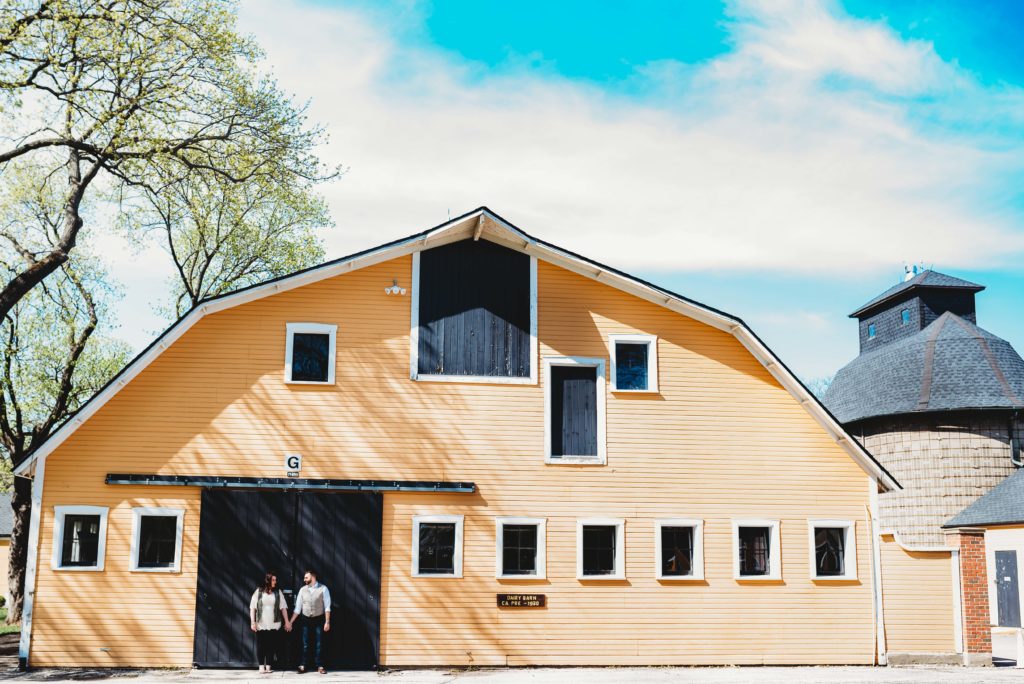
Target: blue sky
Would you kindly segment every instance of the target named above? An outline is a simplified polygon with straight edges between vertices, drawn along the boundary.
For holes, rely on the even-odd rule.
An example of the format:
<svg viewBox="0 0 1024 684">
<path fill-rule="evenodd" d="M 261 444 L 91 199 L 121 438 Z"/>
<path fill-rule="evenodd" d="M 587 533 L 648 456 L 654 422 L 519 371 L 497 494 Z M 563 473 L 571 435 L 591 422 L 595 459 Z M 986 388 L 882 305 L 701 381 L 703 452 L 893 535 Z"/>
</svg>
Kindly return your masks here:
<svg viewBox="0 0 1024 684">
<path fill-rule="evenodd" d="M 241 6 L 243 28 L 252 32 L 268 52 L 266 62 L 284 88 L 311 102 L 310 114 L 331 132 L 324 158 L 348 166 L 348 174 L 324 190 L 338 225 L 325 234 L 329 256 L 337 256 L 433 225 L 484 203 L 530 232 L 745 318 L 801 377 L 828 376 L 856 354 L 856 327 L 846 314 L 899 279 L 905 263 L 918 262 L 989 286 L 979 297 L 979 324 L 1024 349 L 1024 194 L 1024 5 L 1013 3 L 744 0 L 737 2 L 470 2 L 250 0 Z M 163 282 L 153 276 L 162 258 L 152 250 L 129 268 L 121 332 L 139 346 L 162 324 L 147 309 Z"/>
</svg>

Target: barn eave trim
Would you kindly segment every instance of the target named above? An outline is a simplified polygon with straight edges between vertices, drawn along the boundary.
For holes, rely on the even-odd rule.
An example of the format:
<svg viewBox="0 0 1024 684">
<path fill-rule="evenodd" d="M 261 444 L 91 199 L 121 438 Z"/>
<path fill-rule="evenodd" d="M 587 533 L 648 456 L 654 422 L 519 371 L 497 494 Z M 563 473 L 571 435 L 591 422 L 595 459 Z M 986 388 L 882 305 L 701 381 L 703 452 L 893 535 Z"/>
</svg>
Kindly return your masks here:
<svg viewBox="0 0 1024 684">
<path fill-rule="evenodd" d="M 322 491 L 352 491 L 373 492 L 394 491 L 460 493 L 475 493 L 476 485 L 472 482 L 380 480 L 328 479 L 222 476 L 134 474 L 106 474 L 105 483 L 109 485 L 160 486 L 180 486 L 231 489 L 276 489 Z"/>
</svg>

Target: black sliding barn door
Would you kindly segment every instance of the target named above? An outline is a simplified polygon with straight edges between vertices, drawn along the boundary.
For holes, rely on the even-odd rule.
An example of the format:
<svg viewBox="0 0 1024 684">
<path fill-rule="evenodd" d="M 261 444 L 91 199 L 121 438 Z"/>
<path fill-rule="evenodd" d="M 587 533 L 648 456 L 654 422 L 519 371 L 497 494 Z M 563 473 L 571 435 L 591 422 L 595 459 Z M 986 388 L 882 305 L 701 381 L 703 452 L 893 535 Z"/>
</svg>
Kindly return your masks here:
<svg viewBox="0 0 1024 684">
<path fill-rule="evenodd" d="M 255 667 L 254 636 L 249 627 L 249 598 L 268 569 L 278 572 L 279 586 L 287 592 L 290 611 L 305 568 L 315 568 L 332 593 L 332 631 L 325 635 L 325 657 L 330 668 L 367 669 L 376 666 L 379 640 L 379 603 L 381 550 L 382 496 L 371 493 L 320 493 L 300 492 L 204 490 L 202 497 L 194 647 L 194 662 L 201 667 Z M 298 656 L 297 632 L 285 636 L 287 660 Z"/>
</svg>

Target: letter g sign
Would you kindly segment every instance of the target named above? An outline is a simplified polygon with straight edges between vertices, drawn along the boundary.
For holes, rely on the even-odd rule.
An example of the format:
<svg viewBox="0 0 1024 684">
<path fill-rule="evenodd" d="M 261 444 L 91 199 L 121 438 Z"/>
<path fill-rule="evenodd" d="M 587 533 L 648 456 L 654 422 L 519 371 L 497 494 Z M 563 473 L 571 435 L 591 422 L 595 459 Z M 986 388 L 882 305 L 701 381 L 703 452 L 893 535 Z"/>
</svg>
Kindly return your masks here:
<svg viewBox="0 0 1024 684">
<path fill-rule="evenodd" d="M 302 462 L 302 456 L 297 454 L 286 455 L 285 462 L 285 467 L 288 477 L 298 477 Z"/>
</svg>

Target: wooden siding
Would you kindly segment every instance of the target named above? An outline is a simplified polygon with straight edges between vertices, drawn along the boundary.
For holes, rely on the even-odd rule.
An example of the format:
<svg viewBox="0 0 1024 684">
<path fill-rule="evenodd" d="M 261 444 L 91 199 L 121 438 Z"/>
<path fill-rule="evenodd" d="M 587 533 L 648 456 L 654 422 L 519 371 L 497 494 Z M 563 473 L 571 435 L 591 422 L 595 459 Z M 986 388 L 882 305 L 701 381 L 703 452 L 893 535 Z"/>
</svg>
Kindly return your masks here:
<svg viewBox="0 0 1024 684">
<path fill-rule="evenodd" d="M 138 664 L 186 665 L 191 662 L 199 492 L 193 489 L 104 486 L 106 472 L 282 476 L 285 453 L 304 454 L 302 476 L 475 481 L 480 491 L 471 495 L 392 493 L 385 494 L 380 657 L 383 665 L 475 664 L 872 663 L 873 659 L 871 568 L 866 518 L 867 476 L 733 336 L 542 261 L 538 267 L 540 356 L 607 357 L 610 332 L 658 335 L 659 394 L 607 396 L 607 466 L 544 465 L 544 391 L 540 385 L 416 383 L 409 376 L 409 297 L 385 296 L 383 287 L 411 281 L 411 257 L 405 257 L 211 315 L 196 324 L 47 459 L 32 658 L 33 665 Z M 49 565 L 54 505 L 110 505 L 106 572 L 54 572 Z M 181 574 L 128 573 L 131 505 L 177 505 L 187 508 Z M 464 579 L 410 577 L 413 514 L 465 514 Z M 547 580 L 495 580 L 495 516 L 530 516 L 547 518 Z M 282 381 L 286 322 L 337 323 L 336 385 L 287 385 Z M 627 578 L 616 582 L 576 580 L 575 521 L 594 516 L 625 518 Z M 706 581 L 656 581 L 654 520 L 675 517 L 703 518 Z M 774 583 L 733 580 L 732 518 L 780 519 L 783 579 Z M 809 579 L 808 518 L 856 521 L 858 581 L 818 582 Z M 497 609 L 496 592 L 543 592 L 549 607 L 538 610 Z"/>
<path fill-rule="evenodd" d="M 956 653 L 955 637 L 954 592 L 951 552 L 933 552 L 907 551 L 896 543 L 892 535 L 882 535 L 880 549 L 883 584 L 883 607 L 885 619 L 887 649 L 889 653 Z"/>
</svg>

